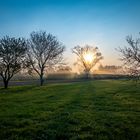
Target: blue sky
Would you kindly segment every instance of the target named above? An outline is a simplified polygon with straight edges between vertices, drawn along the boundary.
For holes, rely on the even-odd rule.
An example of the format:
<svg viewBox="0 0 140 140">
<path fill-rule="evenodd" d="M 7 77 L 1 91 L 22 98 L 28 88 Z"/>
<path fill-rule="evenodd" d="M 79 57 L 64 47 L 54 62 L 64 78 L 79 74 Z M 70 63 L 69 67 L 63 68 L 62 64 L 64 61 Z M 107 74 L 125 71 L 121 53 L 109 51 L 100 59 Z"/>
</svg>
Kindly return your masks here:
<svg viewBox="0 0 140 140">
<path fill-rule="evenodd" d="M 134 37 L 137 36 L 140 31 L 140 0 L 0 0 L 0 37 L 7 35 L 18 37 L 19 36 L 28 38 L 30 33 L 33 31 L 44 30 L 47 32 L 57 36 L 60 41 L 63 42 L 66 47 L 66 51 L 65 56 L 67 57 L 67 61 L 72 64 L 75 58 L 71 53 L 71 49 L 76 45 L 81 45 L 88 44 L 98 46 L 104 57 L 103 64 L 119 64 L 118 58 L 119 56 L 115 49 L 119 46 L 123 46 L 126 44 L 125 37 L 132 34 Z"/>
</svg>

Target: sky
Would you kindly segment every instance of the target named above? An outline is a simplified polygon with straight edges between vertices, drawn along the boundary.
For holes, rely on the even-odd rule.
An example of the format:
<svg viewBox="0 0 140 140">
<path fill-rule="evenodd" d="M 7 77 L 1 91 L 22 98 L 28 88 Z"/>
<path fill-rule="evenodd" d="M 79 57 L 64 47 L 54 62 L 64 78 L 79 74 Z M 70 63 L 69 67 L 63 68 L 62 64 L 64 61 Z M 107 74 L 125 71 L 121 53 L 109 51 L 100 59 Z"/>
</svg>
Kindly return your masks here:
<svg viewBox="0 0 140 140">
<path fill-rule="evenodd" d="M 76 56 L 72 53 L 71 49 L 77 45 L 83 45 L 87 44 L 97 46 L 101 52 L 104 58 L 101 63 L 104 65 L 120 65 L 119 57 L 119 53 L 114 49 L 120 46 L 121 47 L 127 45 L 125 40 L 127 35 L 133 35 L 134 39 L 140 31 L 140 0 L 0 0 L 0 38 L 6 35 L 17 37 L 22 37 L 29 38 L 30 33 L 33 31 L 37 31 L 42 30 L 52 34 L 56 36 L 66 47 L 65 57 L 68 64 L 72 66 L 76 60 Z"/>
</svg>

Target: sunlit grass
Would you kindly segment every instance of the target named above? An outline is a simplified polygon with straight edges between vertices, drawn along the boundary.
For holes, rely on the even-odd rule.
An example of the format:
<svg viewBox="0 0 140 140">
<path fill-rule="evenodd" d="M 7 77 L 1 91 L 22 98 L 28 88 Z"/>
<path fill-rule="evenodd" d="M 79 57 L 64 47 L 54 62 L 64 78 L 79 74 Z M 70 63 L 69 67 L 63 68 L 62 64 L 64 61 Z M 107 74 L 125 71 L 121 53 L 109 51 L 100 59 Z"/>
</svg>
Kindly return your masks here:
<svg viewBox="0 0 140 140">
<path fill-rule="evenodd" d="M 140 102 L 140 88 L 134 86 L 132 82 L 118 81 L 113 81 L 108 80 L 104 81 L 98 81 L 77 83 L 48 85 L 41 87 L 30 86 L 16 87 L 12 87 L 7 90 L 0 89 L 0 139 L 15 139 L 13 140 L 20 139 L 72 139 L 93 139 L 100 140 L 107 139 L 105 140 L 112 139 L 116 140 L 121 139 L 126 140 L 131 139 L 136 140 L 140 138 L 139 135 L 140 129 L 139 125 L 140 119 L 140 108 L 139 110 Z"/>
</svg>

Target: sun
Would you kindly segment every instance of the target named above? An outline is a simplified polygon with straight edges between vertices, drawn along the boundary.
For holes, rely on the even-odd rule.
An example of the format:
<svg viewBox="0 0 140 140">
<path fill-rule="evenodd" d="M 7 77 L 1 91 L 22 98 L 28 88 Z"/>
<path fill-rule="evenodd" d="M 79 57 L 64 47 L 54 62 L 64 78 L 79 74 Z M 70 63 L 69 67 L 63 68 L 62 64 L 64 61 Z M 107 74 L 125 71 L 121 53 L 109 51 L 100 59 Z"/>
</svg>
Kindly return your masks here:
<svg viewBox="0 0 140 140">
<path fill-rule="evenodd" d="M 94 59 L 93 54 L 92 54 L 89 52 L 83 55 L 83 57 L 85 62 L 88 63 L 92 63 L 93 59 Z"/>
</svg>

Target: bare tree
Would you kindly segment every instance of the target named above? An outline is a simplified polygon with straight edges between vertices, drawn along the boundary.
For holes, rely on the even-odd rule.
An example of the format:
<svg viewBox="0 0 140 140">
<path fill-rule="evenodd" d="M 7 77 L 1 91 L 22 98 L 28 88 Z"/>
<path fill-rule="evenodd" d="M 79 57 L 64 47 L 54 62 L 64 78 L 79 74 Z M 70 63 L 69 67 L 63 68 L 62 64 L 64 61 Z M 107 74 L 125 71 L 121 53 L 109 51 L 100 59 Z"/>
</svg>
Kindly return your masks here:
<svg viewBox="0 0 140 140">
<path fill-rule="evenodd" d="M 84 47 L 80 46 L 77 46 L 72 49 L 72 52 L 77 55 L 78 59 L 77 58 L 77 63 L 75 63 L 83 67 L 84 69 L 85 74 L 86 72 L 86 78 L 90 77 L 89 76 L 89 74 L 92 68 L 103 58 L 102 55 L 99 51 L 97 47 L 94 47 L 87 45 L 83 46 Z"/>
<path fill-rule="evenodd" d="M 44 31 L 40 31 L 38 32 L 32 32 L 28 41 L 28 61 L 30 62 L 31 66 L 30 68 L 36 72 L 39 75 L 40 79 L 40 85 L 42 86 L 44 81 L 43 79 L 44 73 L 48 67 L 55 65 L 62 62 L 62 55 L 64 51 L 65 47 L 58 41 L 56 37 L 50 34 L 46 34 L 46 32 Z"/>
<path fill-rule="evenodd" d="M 119 48 L 118 50 L 121 54 L 121 61 L 123 61 L 125 68 L 126 71 L 127 69 L 127 72 L 131 78 L 135 78 L 133 79 L 138 80 L 140 77 L 140 38 L 136 38 L 135 40 L 131 37 L 133 36 L 127 36 L 126 40 L 129 46 L 127 48 L 126 46 L 123 48 Z"/>
<path fill-rule="evenodd" d="M 26 44 L 25 40 L 21 38 L 17 38 L 17 39 L 13 37 L 14 38 L 11 38 L 7 36 L 1 39 L 0 40 L 0 76 L 1 76 L 3 80 L 4 86 L 6 89 L 8 86 L 8 84 L 11 78 L 21 70 L 25 65 L 26 57 L 25 58 L 26 54 L 27 47 L 26 49 Z"/>
</svg>

